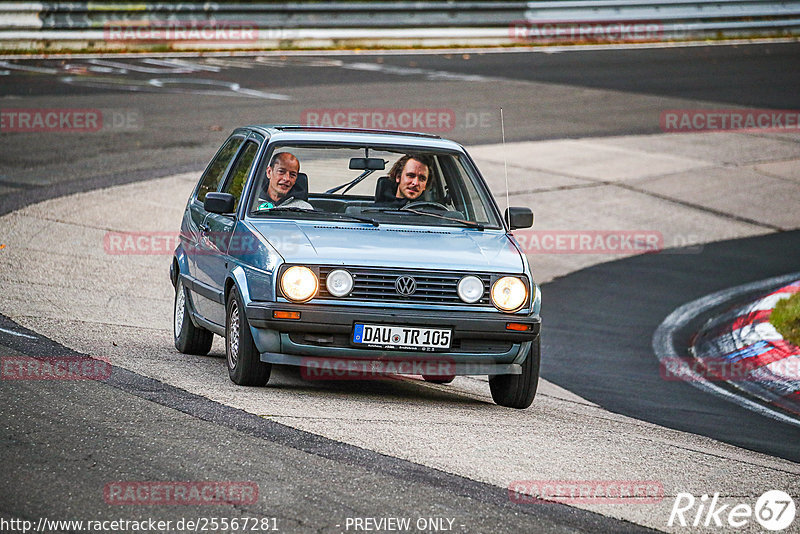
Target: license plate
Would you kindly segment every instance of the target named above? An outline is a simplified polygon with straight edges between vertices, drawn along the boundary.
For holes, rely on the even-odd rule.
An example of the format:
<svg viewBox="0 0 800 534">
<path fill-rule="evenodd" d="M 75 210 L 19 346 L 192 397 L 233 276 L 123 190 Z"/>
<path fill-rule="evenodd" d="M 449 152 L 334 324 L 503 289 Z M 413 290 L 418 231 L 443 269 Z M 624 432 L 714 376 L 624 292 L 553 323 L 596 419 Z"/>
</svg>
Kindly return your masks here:
<svg viewBox="0 0 800 534">
<path fill-rule="evenodd" d="M 422 328 L 416 327 L 368 324 L 356 323 L 354 329 L 352 340 L 354 344 L 383 349 L 408 349 L 430 351 L 446 349 L 450 348 L 452 333 L 451 329 Z"/>
</svg>

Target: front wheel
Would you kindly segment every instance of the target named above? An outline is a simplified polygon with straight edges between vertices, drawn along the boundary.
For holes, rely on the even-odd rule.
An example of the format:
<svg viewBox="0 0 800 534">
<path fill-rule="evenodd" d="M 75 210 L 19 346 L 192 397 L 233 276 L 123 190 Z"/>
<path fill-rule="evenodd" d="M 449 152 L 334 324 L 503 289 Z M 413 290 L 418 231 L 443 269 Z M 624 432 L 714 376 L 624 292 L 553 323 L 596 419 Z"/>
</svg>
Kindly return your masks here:
<svg viewBox="0 0 800 534">
<path fill-rule="evenodd" d="M 213 340 L 213 333 L 200 327 L 194 325 L 189 314 L 188 301 L 185 288 L 179 279 L 175 286 L 176 290 L 174 304 L 173 324 L 174 344 L 177 350 L 184 354 L 206 355 L 210 351 Z"/>
<path fill-rule="evenodd" d="M 232 287 L 227 300 L 226 311 L 226 358 L 230 379 L 238 385 L 249 386 L 263 386 L 268 382 L 271 372 L 271 364 L 261 361 L 259 353 L 254 343 L 247 318 L 236 288 Z"/>
<path fill-rule="evenodd" d="M 489 377 L 489 385 L 493 400 L 499 405 L 512 408 L 524 409 L 530 406 L 535 396 L 538 384 L 540 361 L 540 336 L 531 345 L 531 350 L 522 365 L 522 375 L 497 375 Z"/>
</svg>

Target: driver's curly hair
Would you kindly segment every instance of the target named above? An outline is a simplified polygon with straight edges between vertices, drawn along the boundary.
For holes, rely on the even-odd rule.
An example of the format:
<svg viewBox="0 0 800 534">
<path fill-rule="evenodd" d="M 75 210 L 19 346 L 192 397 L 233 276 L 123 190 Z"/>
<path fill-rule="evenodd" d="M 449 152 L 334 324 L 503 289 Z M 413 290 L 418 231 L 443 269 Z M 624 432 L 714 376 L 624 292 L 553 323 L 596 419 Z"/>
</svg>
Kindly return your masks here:
<svg viewBox="0 0 800 534">
<path fill-rule="evenodd" d="M 389 177 L 395 182 L 399 177 L 408 160 L 413 159 L 428 167 L 429 174 L 428 179 L 429 183 L 432 183 L 434 176 L 434 162 L 431 156 L 423 154 L 407 154 L 396 161 L 389 172 Z"/>
</svg>

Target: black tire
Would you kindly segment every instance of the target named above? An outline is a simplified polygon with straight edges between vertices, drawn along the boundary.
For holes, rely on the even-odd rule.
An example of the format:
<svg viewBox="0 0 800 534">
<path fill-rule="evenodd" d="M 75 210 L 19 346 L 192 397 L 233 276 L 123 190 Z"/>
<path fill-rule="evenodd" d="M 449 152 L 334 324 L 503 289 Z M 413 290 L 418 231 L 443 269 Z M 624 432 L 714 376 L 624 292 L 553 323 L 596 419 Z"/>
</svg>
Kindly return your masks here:
<svg viewBox="0 0 800 534">
<path fill-rule="evenodd" d="M 230 379 L 238 385 L 247 386 L 263 386 L 268 382 L 271 372 L 271 364 L 260 361 L 260 355 L 253 341 L 245 311 L 235 286 L 230 291 L 226 306 L 226 360 Z"/>
<path fill-rule="evenodd" d="M 519 409 L 528 408 L 532 403 L 536 393 L 538 384 L 540 361 L 540 336 L 532 343 L 530 352 L 522 365 L 522 375 L 497 375 L 489 377 L 489 385 L 493 400 L 500 406 Z"/>
<path fill-rule="evenodd" d="M 433 375 L 435 376 L 427 375 L 422 375 L 423 379 L 427 382 L 438 384 L 449 384 L 454 380 L 455 376 L 453 375 Z"/>
<path fill-rule="evenodd" d="M 173 311 L 173 328 L 174 344 L 177 350 L 184 354 L 207 355 L 211 348 L 213 340 L 213 333 L 200 327 L 195 326 L 191 319 L 188 308 L 189 301 L 185 289 L 179 280 L 174 287 L 176 287 Z"/>
</svg>

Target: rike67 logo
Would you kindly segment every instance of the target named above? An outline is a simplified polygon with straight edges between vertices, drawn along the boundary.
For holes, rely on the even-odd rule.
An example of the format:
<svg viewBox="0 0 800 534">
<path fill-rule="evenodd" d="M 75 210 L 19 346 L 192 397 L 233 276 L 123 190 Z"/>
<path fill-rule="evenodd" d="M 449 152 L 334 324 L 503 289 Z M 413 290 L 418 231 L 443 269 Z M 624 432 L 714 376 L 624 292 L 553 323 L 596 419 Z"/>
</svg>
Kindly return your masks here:
<svg viewBox="0 0 800 534">
<path fill-rule="evenodd" d="M 793 523 L 796 513 L 796 506 L 791 496 L 781 490 L 770 490 L 761 495 L 753 506 L 747 503 L 727 504 L 720 503 L 719 493 L 715 493 L 711 496 L 703 494 L 699 499 L 689 493 L 678 492 L 666 526 L 693 527 L 739 529 L 748 525 L 753 519 L 759 523 L 761 527 L 769 531 L 780 531 L 786 529 Z"/>
</svg>

